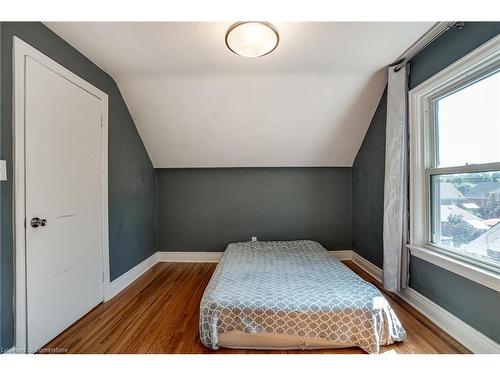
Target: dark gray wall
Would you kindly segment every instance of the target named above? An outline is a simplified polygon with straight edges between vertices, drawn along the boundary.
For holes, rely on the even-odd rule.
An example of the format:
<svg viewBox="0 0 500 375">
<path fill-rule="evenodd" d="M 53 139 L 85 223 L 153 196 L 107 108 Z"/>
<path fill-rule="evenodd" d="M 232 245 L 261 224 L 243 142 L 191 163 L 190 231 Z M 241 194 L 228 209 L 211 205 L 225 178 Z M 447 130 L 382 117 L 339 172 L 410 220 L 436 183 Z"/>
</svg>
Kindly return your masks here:
<svg viewBox="0 0 500 375">
<path fill-rule="evenodd" d="M 383 195 L 379 189 L 383 187 L 383 177 L 385 160 L 385 134 L 382 130 L 385 126 L 385 120 L 381 113 L 386 111 L 378 108 L 353 167 L 353 200 L 362 199 L 364 204 L 353 203 L 353 242 L 355 250 L 381 267 L 383 254 L 382 241 L 382 223 Z M 498 316 L 500 309 L 500 293 L 492 290 L 420 259 L 412 257 L 410 267 L 410 286 L 457 316 L 495 341 L 500 342 L 500 327 Z M 485 23 L 477 22 L 467 22 L 461 31 L 455 30 L 448 31 L 421 52 L 411 61 L 410 72 L 410 88 L 414 87 L 498 34 L 500 30 L 500 23 L 496 22 Z M 369 214 L 365 211 L 366 206 L 380 209 L 380 212 L 371 214 L 372 225 L 362 217 Z M 359 175 L 363 169 L 369 175 L 361 177 Z M 370 174 L 370 170 L 376 170 L 380 175 Z M 367 243 L 369 238 L 374 239 L 374 244 Z M 371 194 L 372 184 L 375 188 L 375 193 Z"/>
<path fill-rule="evenodd" d="M 385 138 L 387 103 L 387 88 L 383 94 L 353 164 L 352 171 L 352 218 L 353 248 L 367 260 L 382 268 L 383 264 L 383 255 L 381 250 L 383 245 L 383 238 L 382 234 L 383 228 L 385 153 Z"/>
<path fill-rule="evenodd" d="M 409 82 L 409 89 L 413 88 L 486 42 L 500 33 L 500 22 L 466 22 L 462 30 L 452 29 L 448 31 L 413 58 L 411 62 Z"/>
<path fill-rule="evenodd" d="M 500 342 L 500 294 L 492 289 L 482 286 L 452 272 L 443 269 L 437 266 L 412 256 L 410 266 L 410 286 L 433 301 L 495 341 Z"/>
<path fill-rule="evenodd" d="M 410 268 L 410 286 L 457 316 L 492 339 L 500 343 L 500 323 L 499 319 L 500 305 L 500 293 L 412 256 Z M 427 79 L 500 33 L 500 22 L 466 22 L 464 27 L 461 31 L 453 29 L 447 32 L 426 48 L 411 61 L 410 72 L 410 89 Z"/>
<path fill-rule="evenodd" d="M 250 240 L 251 236 L 256 236 L 261 240 L 278 240 L 311 239 L 319 242 L 328 249 L 351 249 L 351 168 L 210 168 L 208 169 L 158 169 L 159 250 L 176 251 L 223 251 L 230 242 Z"/>
<path fill-rule="evenodd" d="M 156 173 L 148 156 L 124 101 L 116 84 L 113 79 L 62 39 L 40 23 L 15 23 L 1 22 L 0 27 L 0 66 L 1 70 L 0 93 L 0 137 L 0 157 L 8 162 L 8 181 L 0 183 L 1 207 L 1 266 L 0 270 L 1 284 L 1 348 L 11 348 L 13 341 L 13 265 L 12 188 L 13 184 L 12 163 L 12 39 L 14 34 L 109 95 L 109 221 L 110 263 L 111 279 L 116 278 L 152 254 L 156 249 L 156 201 Z"/>
</svg>

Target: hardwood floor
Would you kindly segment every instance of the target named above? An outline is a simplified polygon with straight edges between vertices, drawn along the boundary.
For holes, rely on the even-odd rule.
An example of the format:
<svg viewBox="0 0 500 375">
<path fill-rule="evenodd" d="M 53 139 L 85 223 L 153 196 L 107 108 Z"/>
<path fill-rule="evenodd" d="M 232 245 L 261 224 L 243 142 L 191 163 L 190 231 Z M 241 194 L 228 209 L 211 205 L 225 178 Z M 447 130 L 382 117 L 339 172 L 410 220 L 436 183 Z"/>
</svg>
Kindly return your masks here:
<svg viewBox="0 0 500 375">
<path fill-rule="evenodd" d="M 199 340 L 198 331 L 199 302 L 216 265 L 208 263 L 159 263 L 111 301 L 99 305 L 73 325 L 45 346 L 40 352 L 63 353 L 174 353 L 195 354 L 199 353 L 236 354 L 249 353 L 260 354 L 295 353 L 365 353 L 361 349 L 355 348 L 299 351 L 278 351 L 238 350 L 222 348 L 216 351 L 205 348 Z M 353 263 L 348 261 L 347 265 L 362 277 L 382 290 L 407 331 L 407 338 L 404 342 L 382 347 L 382 353 L 392 351 L 399 353 L 470 353 L 467 349 L 394 294 L 383 291 L 381 285 Z"/>
</svg>

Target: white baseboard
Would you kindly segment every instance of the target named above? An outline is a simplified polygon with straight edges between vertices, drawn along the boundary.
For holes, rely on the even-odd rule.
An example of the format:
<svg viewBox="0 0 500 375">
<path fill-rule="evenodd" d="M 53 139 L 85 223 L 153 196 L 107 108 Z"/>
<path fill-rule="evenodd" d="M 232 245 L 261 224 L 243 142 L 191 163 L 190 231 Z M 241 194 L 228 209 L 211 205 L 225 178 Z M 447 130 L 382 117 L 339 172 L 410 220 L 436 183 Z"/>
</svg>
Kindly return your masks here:
<svg viewBox="0 0 500 375">
<path fill-rule="evenodd" d="M 158 251 L 116 279 L 112 281 L 110 285 L 109 296 L 106 296 L 105 301 L 110 300 L 127 287 L 146 272 L 158 262 L 181 262 L 198 263 L 202 262 L 213 263 L 217 263 L 220 259 L 223 253 L 224 252 L 180 252 Z"/>
<path fill-rule="evenodd" d="M 405 301 L 425 316 L 435 324 L 474 353 L 489 354 L 496 353 L 500 353 L 500 345 L 483 334 L 420 293 L 410 287 L 397 294 Z M 357 265 L 368 273 L 378 281 L 382 280 L 382 270 L 353 251 L 351 260 Z"/>
<path fill-rule="evenodd" d="M 199 263 L 218 263 L 222 256 L 223 252 L 184 252 L 162 251 L 157 251 L 158 262 L 176 262 Z M 351 260 L 353 251 L 351 250 L 334 250 L 328 252 L 332 254 L 338 259 L 341 260 Z"/>
<path fill-rule="evenodd" d="M 3 353 L 4 354 L 25 354 L 25 351 L 24 350 L 22 351 L 17 350 L 15 346 L 13 346 L 13 347 Z"/>
<path fill-rule="evenodd" d="M 358 254 L 354 251 L 352 251 L 351 258 L 352 261 L 366 272 L 375 279 L 380 282 L 382 281 L 382 269 L 375 265 Z"/>
<path fill-rule="evenodd" d="M 500 345 L 487 337 L 423 295 L 411 288 L 409 288 L 399 294 L 399 296 L 429 319 L 435 324 L 469 349 L 475 353 L 500 353 Z M 159 251 L 115 280 L 111 284 L 111 298 L 115 296 L 148 270 L 158 262 L 188 262 L 195 263 L 206 262 L 217 263 L 220 259 L 223 253 L 221 252 L 179 252 Z M 340 260 L 350 260 L 373 277 L 378 281 L 382 281 L 382 270 L 372 263 L 362 257 L 353 250 L 335 250 L 329 252 Z"/>
<path fill-rule="evenodd" d="M 408 288 L 397 294 L 404 300 L 420 312 L 435 324 L 465 346 L 474 353 L 489 354 L 500 353 L 500 345 L 483 334 L 429 299 L 411 288 Z"/>
<path fill-rule="evenodd" d="M 162 251 L 158 251 L 157 254 L 159 262 L 177 262 L 200 263 L 217 263 L 222 256 L 223 252 L 180 252 Z"/>
<path fill-rule="evenodd" d="M 114 280 L 110 284 L 110 294 L 106 301 L 112 298 L 115 296 L 137 279 L 141 276 L 153 266 L 158 262 L 157 253 L 154 254 Z"/>
<path fill-rule="evenodd" d="M 218 263 L 222 256 L 223 252 L 184 252 L 162 251 L 157 251 L 158 262 L 177 262 L 200 263 Z M 334 250 L 328 252 L 332 254 L 338 259 L 341 260 L 351 260 L 353 251 L 351 250 Z"/>
<path fill-rule="evenodd" d="M 157 252 L 119 277 L 111 282 L 110 286 L 109 295 L 105 299 L 106 301 L 111 299 L 141 276 L 158 262 L 176 262 L 199 263 L 218 263 L 224 252 L 185 252 L 157 251 Z M 335 250 L 337 251 L 329 251 L 340 260 L 351 260 L 353 251 L 351 250 Z"/>
<path fill-rule="evenodd" d="M 329 253 L 335 256 L 338 260 L 342 261 L 347 260 L 351 260 L 353 251 L 351 250 L 330 250 Z"/>
</svg>

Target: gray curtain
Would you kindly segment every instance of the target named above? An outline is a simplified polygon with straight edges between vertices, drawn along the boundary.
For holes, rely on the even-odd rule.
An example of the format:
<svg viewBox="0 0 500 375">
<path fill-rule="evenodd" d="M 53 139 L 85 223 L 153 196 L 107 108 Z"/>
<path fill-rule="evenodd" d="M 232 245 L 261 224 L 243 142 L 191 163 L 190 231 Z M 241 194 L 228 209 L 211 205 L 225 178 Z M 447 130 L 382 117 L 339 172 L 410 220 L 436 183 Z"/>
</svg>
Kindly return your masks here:
<svg viewBox="0 0 500 375">
<path fill-rule="evenodd" d="M 383 270 L 383 284 L 385 289 L 395 292 L 407 288 L 409 275 L 409 253 L 406 246 L 408 235 L 408 135 L 407 113 L 408 83 L 407 65 L 396 71 L 393 67 L 389 67 L 388 78 L 385 168 L 384 197 L 383 240 L 384 253 Z"/>
</svg>

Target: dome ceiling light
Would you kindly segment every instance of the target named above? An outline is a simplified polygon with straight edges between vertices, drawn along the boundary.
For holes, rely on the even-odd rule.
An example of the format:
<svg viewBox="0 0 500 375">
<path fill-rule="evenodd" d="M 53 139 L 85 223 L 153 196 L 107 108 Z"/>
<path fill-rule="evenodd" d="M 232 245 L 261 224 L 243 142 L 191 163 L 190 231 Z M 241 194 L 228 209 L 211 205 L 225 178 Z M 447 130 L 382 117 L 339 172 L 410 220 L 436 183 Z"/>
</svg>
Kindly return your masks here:
<svg viewBox="0 0 500 375">
<path fill-rule="evenodd" d="M 279 35 L 277 30 L 271 23 L 256 21 L 247 21 L 243 22 L 238 22 L 230 26 L 226 33 L 225 40 L 227 47 L 233 52 L 244 57 L 260 57 L 268 54 L 275 50 L 279 42 Z"/>
</svg>

